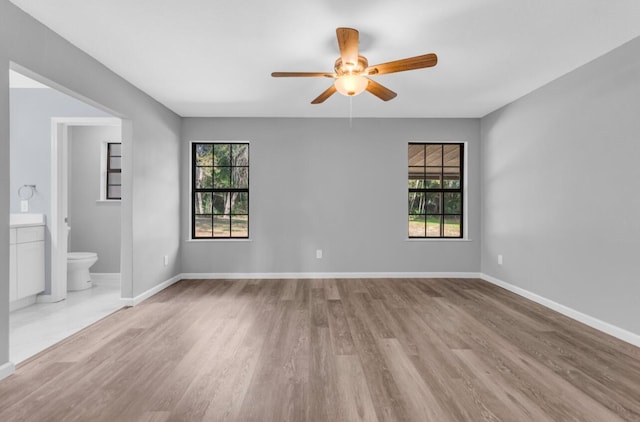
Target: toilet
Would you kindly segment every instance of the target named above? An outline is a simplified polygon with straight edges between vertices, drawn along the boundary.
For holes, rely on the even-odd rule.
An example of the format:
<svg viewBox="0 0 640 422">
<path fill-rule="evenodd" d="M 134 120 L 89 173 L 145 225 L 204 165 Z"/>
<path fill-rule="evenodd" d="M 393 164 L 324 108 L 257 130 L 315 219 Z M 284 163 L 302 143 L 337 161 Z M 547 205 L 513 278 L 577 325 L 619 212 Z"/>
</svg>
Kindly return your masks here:
<svg viewBox="0 0 640 422">
<path fill-rule="evenodd" d="M 83 290 L 92 287 L 91 276 L 90 278 L 89 268 L 97 262 L 98 258 L 97 253 L 87 252 L 68 252 L 67 269 L 67 290 L 72 291 Z"/>
</svg>

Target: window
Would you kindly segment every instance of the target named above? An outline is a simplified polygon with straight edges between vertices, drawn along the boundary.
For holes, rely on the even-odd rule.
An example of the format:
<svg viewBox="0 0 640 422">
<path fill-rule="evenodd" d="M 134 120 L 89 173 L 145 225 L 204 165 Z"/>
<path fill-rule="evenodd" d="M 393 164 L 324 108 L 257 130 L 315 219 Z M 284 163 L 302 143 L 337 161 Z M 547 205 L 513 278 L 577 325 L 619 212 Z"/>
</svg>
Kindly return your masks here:
<svg viewBox="0 0 640 422">
<path fill-rule="evenodd" d="M 464 145 L 460 143 L 408 143 L 408 233 L 410 238 L 463 238 L 463 171 Z"/>
<path fill-rule="evenodd" d="M 109 142 L 107 145 L 107 152 L 106 159 L 107 163 L 106 170 L 106 200 L 121 200 L 122 152 L 121 154 L 122 148 L 121 143 L 115 143 Z"/>
<path fill-rule="evenodd" d="M 249 143 L 231 143 L 193 142 L 192 147 L 192 239 L 233 238 L 249 238 Z"/>
</svg>

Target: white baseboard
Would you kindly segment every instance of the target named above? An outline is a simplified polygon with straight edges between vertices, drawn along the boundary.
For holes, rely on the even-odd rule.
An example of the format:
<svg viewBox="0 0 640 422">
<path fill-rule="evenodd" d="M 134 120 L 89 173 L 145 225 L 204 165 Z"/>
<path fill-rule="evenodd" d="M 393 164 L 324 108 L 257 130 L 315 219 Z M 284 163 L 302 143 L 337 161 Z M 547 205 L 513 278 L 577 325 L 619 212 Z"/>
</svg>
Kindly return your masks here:
<svg viewBox="0 0 640 422">
<path fill-rule="evenodd" d="M 489 282 L 535 302 L 600 331 L 610 335 L 633 345 L 640 347 L 640 335 L 636 334 L 573 309 L 519 287 L 485 274 L 480 274 L 480 278 Z"/>
<path fill-rule="evenodd" d="M 8 362 L 0 366 L 0 380 L 1 380 L 9 376 L 15 372 L 15 366 L 12 362 Z"/>
<path fill-rule="evenodd" d="M 480 278 L 480 273 L 470 272 L 441 272 L 417 273 L 400 272 L 378 273 L 366 273 L 346 272 L 344 273 L 185 273 L 179 274 L 159 284 L 139 295 L 133 298 L 121 298 L 122 303 L 126 306 L 135 306 L 148 298 L 170 286 L 182 279 L 316 279 L 339 278 Z"/>
<path fill-rule="evenodd" d="M 152 296 L 168 287 L 172 285 L 183 278 L 180 274 L 179 274 L 157 285 L 137 296 L 133 298 L 121 298 L 122 303 L 126 306 L 135 306 L 139 304 L 146 299 Z"/>
<path fill-rule="evenodd" d="M 121 273 L 92 273 L 90 274 L 92 282 L 99 284 L 120 284 L 121 280 Z"/>
<path fill-rule="evenodd" d="M 357 278 L 480 278 L 480 273 L 472 272 L 342 272 L 320 273 L 312 273 L 305 272 L 301 273 L 184 273 L 179 276 L 183 279 L 304 279 Z"/>
<path fill-rule="evenodd" d="M 14 301 L 11 301 L 9 305 L 9 311 L 12 312 L 32 305 L 36 303 L 37 301 L 37 296 L 35 295 L 31 295 Z"/>
<path fill-rule="evenodd" d="M 49 294 L 40 294 L 36 297 L 37 303 L 52 303 L 59 302 L 65 299 L 63 296 L 63 298 L 55 297 Z"/>
<path fill-rule="evenodd" d="M 640 347 L 640 335 L 631 332 L 578 311 L 496 278 L 483 273 L 469 272 L 356 272 L 308 273 L 185 273 L 179 274 L 169 279 L 133 298 L 121 298 L 125 306 L 134 306 L 182 279 L 318 279 L 341 278 L 466 278 L 480 278 L 542 305 L 548 308 L 633 345 Z"/>
</svg>

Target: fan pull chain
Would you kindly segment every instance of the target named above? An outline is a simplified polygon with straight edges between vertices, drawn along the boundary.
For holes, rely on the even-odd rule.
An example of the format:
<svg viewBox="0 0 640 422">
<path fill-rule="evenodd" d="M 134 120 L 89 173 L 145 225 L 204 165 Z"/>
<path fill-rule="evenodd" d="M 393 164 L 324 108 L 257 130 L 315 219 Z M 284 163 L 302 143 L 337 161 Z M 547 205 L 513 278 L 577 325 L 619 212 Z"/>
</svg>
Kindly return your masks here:
<svg viewBox="0 0 640 422">
<path fill-rule="evenodd" d="M 349 99 L 349 127 L 352 128 L 352 106 L 353 96 L 350 96 Z"/>
</svg>

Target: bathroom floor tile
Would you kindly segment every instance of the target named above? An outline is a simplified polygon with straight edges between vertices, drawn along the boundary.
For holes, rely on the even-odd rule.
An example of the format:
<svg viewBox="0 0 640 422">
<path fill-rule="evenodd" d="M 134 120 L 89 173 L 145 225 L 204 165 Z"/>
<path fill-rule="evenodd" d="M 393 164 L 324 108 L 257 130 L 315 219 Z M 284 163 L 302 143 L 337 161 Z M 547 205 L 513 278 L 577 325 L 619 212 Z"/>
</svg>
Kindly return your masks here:
<svg viewBox="0 0 640 422">
<path fill-rule="evenodd" d="M 19 363 L 119 309 L 123 306 L 120 299 L 120 283 L 103 282 L 98 283 L 94 282 L 94 286 L 86 290 L 68 293 L 67 299 L 56 303 L 39 303 L 10 313 L 10 360 L 15 364 Z"/>
</svg>

